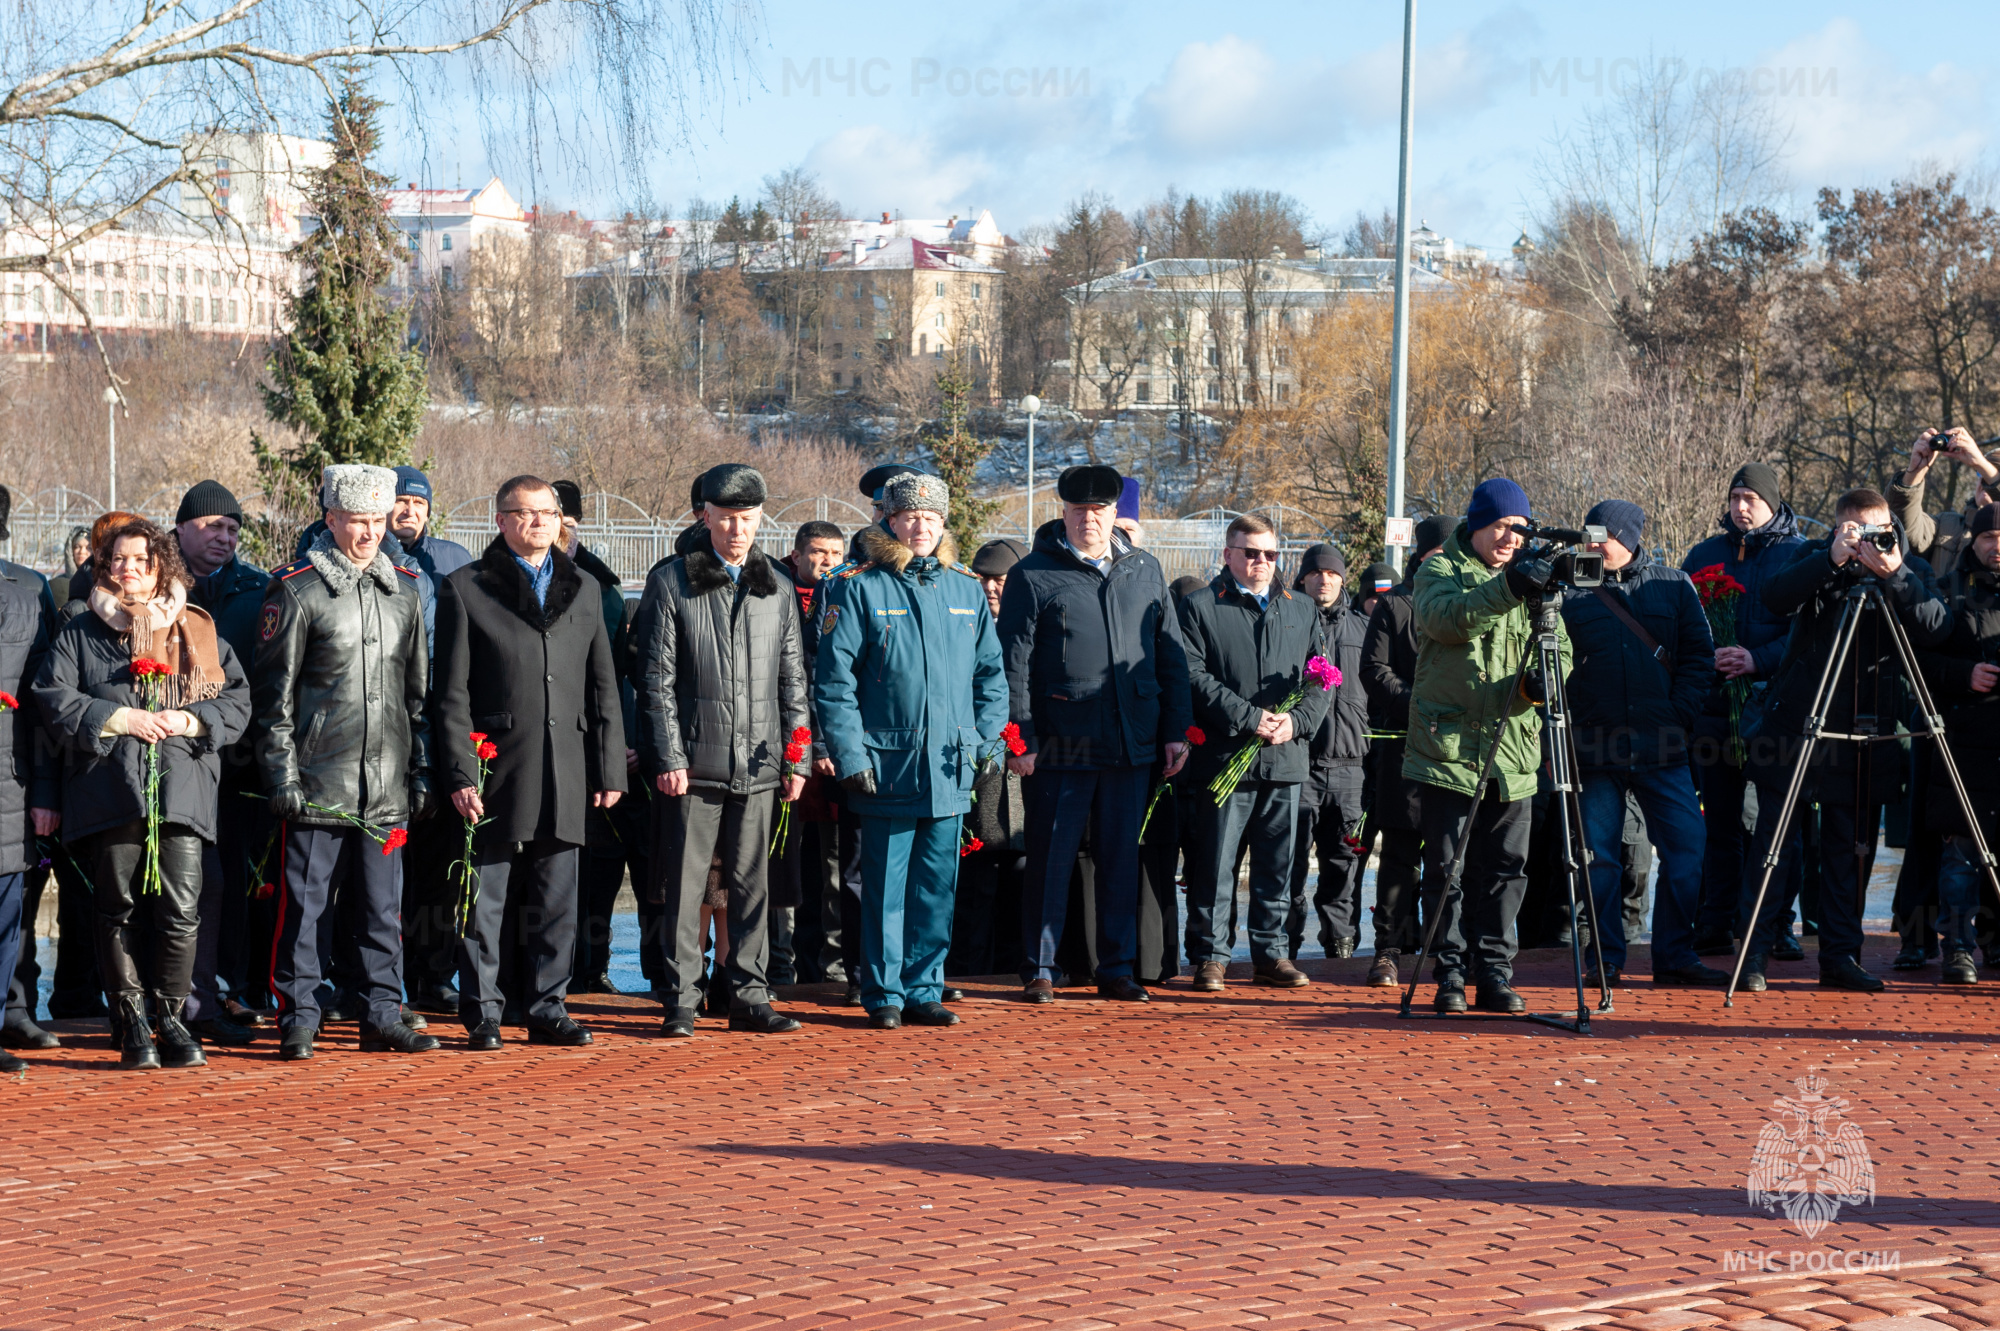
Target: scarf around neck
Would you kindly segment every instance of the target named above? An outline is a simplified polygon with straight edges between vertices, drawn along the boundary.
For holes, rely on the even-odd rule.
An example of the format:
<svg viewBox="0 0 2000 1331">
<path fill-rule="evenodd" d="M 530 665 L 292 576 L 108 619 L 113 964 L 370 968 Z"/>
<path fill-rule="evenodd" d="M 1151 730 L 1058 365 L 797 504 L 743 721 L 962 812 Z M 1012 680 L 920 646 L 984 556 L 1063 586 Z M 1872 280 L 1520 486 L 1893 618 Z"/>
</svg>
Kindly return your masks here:
<svg viewBox="0 0 2000 1331">
<path fill-rule="evenodd" d="M 165 711 L 220 696 L 225 679 L 220 662 L 214 623 L 204 611 L 188 605 L 186 588 L 176 583 L 147 600 L 129 600 L 102 586 L 92 586 L 87 600 L 90 608 L 111 630 L 126 641 L 131 661 L 155 660 L 169 667 L 159 691 L 158 708 Z"/>
</svg>

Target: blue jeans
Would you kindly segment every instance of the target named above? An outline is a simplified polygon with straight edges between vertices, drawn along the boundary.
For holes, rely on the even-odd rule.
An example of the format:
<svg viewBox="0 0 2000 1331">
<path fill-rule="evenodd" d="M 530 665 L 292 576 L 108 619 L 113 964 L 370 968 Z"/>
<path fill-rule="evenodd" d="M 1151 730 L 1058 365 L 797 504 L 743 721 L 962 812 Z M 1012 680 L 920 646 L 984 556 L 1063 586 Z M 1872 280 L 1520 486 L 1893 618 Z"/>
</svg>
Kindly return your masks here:
<svg viewBox="0 0 2000 1331">
<path fill-rule="evenodd" d="M 1206 796 L 1197 798 L 1192 833 L 1187 842 L 1188 911 L 1186 946 L 1189 963 L 1228 962 L 1235 946 L 1232 916 L 1240 846 L 1248 838 L 1250 859 L 1248 929 L 1253 963 L 1271 962 L 1287 957 L 1286 925 L 1291 903 L 1291 882 L 1300 787 L 1294 783 L 1244 781 L 1218 809 Z"/>
<path fill-rule="evenodd" d="M 862 885 L 861 952 L 861 1001 L 868 1012 L 941 1001 L 944 963 L 949 947 L 959 863 L 961 817 L 922 818 L 863 815 L 859 817 Z"/>
<path fill-rule="evenodd" d="M 1971 837 L 1953 835 L 1948 838 L 1941 858 L 1937 882 L 1939 899 L 1938 931 L 1942 938 L 1942 949 L 1948 957 L 1951 952 L 1974 952 L 1976 947 L 1976 919 L 1984 870 Z"/>
<path fill-rule="evenodd" d="M 1088 830 L 1095 870 L 1098 980 L 1133 976 L 1138 948 L 1139 829 L 1148 795 L 1149 767 L 1134 766 L 1098 769 L 1050 769 L 1024 779 L 1028 808 L 1025 875 L 1022 891 L 1023 957 L 1020 973 L 1023 980 L 1057 979 L 1056 953 L 1064 932 L 1072 871 Z"/>
<path fill-rule="evenodd" d="M 1700 964 L 1694 945 L 1695 918 L 1699 906 L 1704 869 L 1706 827 L 1688 767 L 1682 765 L 1645 768 L 1592 770 L 1584 774 L 1581 803 L 1585 834 L 1592 858 L 1589 877 L 1606 965 L 1622 970 L 1627 962 L 1627 942 L 1623 925 L 1622 848 L 1626 791 L 1633 794 L 1646 821 L 1647 837 L 1657 853 L 1659 869 L 1653 921 L 1652 963 L 1655 972 L 1680 969 Z"/>
</svg>

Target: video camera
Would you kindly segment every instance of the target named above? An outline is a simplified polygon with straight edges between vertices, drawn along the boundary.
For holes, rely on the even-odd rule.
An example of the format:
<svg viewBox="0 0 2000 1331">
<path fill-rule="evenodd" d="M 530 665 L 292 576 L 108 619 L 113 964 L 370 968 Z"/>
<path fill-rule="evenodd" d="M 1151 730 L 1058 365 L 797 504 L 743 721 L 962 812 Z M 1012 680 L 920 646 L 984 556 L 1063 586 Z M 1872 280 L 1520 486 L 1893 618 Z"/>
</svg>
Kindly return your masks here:
<svg viewBox="0 0 2000 1331">
<path fill-rule="evenodd" d="M 1587 526 L 1581 529 L 1568 529 L 1545 526 L 1531 521 L 1526 524 L 1513 524 L 1511 529 L 1527 538 L 1527 543 L 1516 558 L 1520 560 L 1549 560 L 1554 570 L 1548 585 L 1588 589 L 1600 586 L 1604 583 L 1604 562 L 1601 552 L 1585 550 L 1582 546 L 1602 543 L 1608 538 L 1604 526 Z"/>
</svg>

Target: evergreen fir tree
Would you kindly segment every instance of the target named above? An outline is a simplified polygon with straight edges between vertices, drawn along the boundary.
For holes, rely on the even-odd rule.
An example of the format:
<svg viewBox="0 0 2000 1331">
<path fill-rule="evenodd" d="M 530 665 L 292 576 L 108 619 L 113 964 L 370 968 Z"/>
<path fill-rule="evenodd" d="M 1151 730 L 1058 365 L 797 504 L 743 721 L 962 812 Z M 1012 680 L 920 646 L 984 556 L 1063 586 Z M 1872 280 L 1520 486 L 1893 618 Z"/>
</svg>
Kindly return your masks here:
<svg viewBox="0 0 2000 1331">
<path fill-rule="evenodd" d="M 937 475 L 947 484 L 951 510 L 946 526 L 958 543 L 960 558 L 969 561 L 998 506 L 995 502 L 974 496 L 973 487 L 978 465 L 991 450 L 991 442 L 978 439 L 967 427 L 968 401 L 974 382 L 955 353 L 935 378 L 943 403 L 942 428 L 929 444 Z"/>
<path fill-rule="evenodd" d="M 328 133 L 333 149 L 329 166 L 313 172 L 308 194 L 318 226 L 293 248 L 304 274 L 304 287 L 286 299 L 291 330 L 272 350 L 262 391 L 270 418 L 299 432 L 297 444 L 279 446 L 253 433 L 253 448 L 271 516 L 257 535 L 265 557 L 289 557 L 289 533 L 317 517 L 316 495 L 321 472 L 328 464 L 361 462 L 392 467 L 407 462 L 428 400 L 422 355 L 408 345 L 406 312 L 389 306 L 377 292 L 391 274 L 400 233 L 387 219 L 382 200 L 390 180 L 367 165 L 378 144 L 380 102 L 367 93 L 358 67 L 343 68 L 336 101 L 328 109 Z"/>
</svg>

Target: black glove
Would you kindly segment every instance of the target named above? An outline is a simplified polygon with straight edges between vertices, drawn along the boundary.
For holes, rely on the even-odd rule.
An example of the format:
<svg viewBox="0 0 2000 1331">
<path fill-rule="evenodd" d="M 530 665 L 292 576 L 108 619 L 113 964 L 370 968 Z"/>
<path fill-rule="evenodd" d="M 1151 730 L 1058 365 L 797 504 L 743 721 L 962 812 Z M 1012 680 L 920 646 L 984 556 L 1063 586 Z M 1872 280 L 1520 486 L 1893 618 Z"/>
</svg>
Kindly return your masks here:
<svg viewBox="0 0 2000 1331">
<path fill-rule="evenodd" d="M 294 783 L 288 783 L 275 789 L 268 798 L 269 809 L 278 817 L 287 819 L 296 817 L 304 811 L 305 803 L 302 788 Z"/>
<path fill-rule="evenodd" d="M 436 803 L 428 780 L 422 777 L 412 778 L 409 784 L 408 821 L 414 823 L 429 818 L 436 810 Z"/>
<path fill-rule="evenodd" d="M 1543 593 L 1554 574 L 1554 562 L 1546 558 L 1523 560 L 1518 558 L 1504 567 L 1504 573 L 1509 589 L 1522 600 L 1538 597 Z"/>
<path fill-rule="evenodd" d="M 871 796 L 877 794 L 877 786 L 872 768 L 865 768 L 840 779 L 839 783 L 843 789 L 853 794 Z"/>
<path fill-rule="evenodd" d="M 1522 677 L 1521 691 L 1528 701 L 1538 706 L 1547 702 L 1547 687 L 1545 677 L 1539 669 L 1529 668 Z"/>
</svg>

